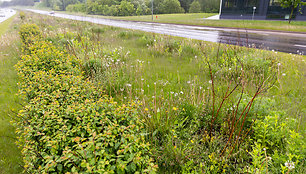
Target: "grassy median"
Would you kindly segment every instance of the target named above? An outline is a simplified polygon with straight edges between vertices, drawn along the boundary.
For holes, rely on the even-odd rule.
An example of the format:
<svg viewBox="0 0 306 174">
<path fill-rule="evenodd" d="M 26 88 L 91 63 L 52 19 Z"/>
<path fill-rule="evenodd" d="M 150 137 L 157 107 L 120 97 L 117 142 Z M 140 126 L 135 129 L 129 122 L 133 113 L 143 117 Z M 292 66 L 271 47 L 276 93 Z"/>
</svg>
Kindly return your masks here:
<svg viewBox="0 0 306 174">
<path fill-rule="evenodd" d="M 17 26 L 18 20 L 15 15 L 9 19 L 0 24 L 0 89 L 0 173 L 6 174 L 10 174 L 21 173 L 22 169 L 22 160 L 21 156 L 20 151 L 15 144 L 16 138 L 15 132 L 15 128 L 11 126 L 10 122 L 16 115 L 20 106 L 19 105 L 18 99 L 15 94 L 17 93 L 17 75 L 14 66 L 18 60 L 19 56 L 18 39 Z"/>
<path fill-rule="evenodd" d="M 305 56 L 288 54 L 229 45 L 219 44 L 157 34 L 99 25 L 51 17 L 32 14 L 28 18 L 35 22 L 41 29 L 45 41 L 51 42 L 71 56 L 80 60 L 79 66 L 82 70 L 85 77 L 95 84 L 97 88 L 103 88 L 106 96 L 111 96 L 116 102 L 125 106 L 134 105 L 137 109 L 137 119 L 145 129 L 145 133 L 140 133 L 150 145 L 151 155 L 159 169 L 159 173 L 300 173 L 305 173 L 305 139 L 304 135 L 305 127 Z M 86 130 L 81 129 L 85 144 L 90 138 L 86 132 L 93 130 L 89 124 Z M 104 168 L 121 163 L 120 159 L 106 164 Z M 66 163 L 53 163 L 53 168 L 58 164 L 59 171 Z M 94 160 L 87 168 L 96 167 Z M 60 150 L 56 158 L 60 158 L 64 155 Z M 116 151 L 116 155 L 120 158 L 121 151 Z M 71 121 L 74 117 L 68 117 L 64 119 Z M 126 162 L 125 166 L 130 166 L 131 162 Z M 48 164 L 42 168 L 48 170 Z M 99 132 L 93 135 L 104 135 Z M 91 159 L 95 156 L 86 155 Z M 33 117 L 41 118 L 37 114 Z M 80 113 L 77 117 L 84 117 Z M 93 153 L 93 149 L 86 154 Z M 39 137 L 45 141 L 44 136 Z M 68 112 L 73 111 L 70 107 Z M 100 156 L 105 157 L 108 153 Z M 55 150 L 59 149 L 54 145 Z"/>
</svg>

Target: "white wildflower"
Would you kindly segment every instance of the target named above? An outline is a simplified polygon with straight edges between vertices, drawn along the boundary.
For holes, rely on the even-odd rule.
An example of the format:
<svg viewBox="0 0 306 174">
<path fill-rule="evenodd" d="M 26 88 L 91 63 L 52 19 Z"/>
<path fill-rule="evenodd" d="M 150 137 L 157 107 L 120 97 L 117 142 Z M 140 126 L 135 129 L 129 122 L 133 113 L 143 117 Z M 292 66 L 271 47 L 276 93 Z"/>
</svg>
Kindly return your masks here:
<svg viewBox="0 0 306 174">
<path fill-rule="evenodd" d="M 294 169 L 295 167 L 294 162 L 290 161 L 287 161 L 285 164 L 286 167 L 290 170 Z"/>
</svg>

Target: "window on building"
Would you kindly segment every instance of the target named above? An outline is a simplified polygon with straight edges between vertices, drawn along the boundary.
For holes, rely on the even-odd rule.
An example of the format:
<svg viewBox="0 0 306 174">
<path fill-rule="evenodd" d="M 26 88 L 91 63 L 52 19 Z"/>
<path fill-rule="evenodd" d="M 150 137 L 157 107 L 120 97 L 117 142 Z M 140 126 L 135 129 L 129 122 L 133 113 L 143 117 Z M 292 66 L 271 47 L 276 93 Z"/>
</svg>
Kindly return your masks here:
<svg viewBox="0 0 306 174">
<path fill-rule="evenodd" d="M 252 14 L 253 12 L 253 7 L 257 7 L 258 9 L 259 4 L 259 0 L 223 0 L 223 5 L 222 3 L 223 8 L 222 9 L 222 13 L 229 14 Z M 257 11 L 254 12 L 257 13 Z"/>
</svg>

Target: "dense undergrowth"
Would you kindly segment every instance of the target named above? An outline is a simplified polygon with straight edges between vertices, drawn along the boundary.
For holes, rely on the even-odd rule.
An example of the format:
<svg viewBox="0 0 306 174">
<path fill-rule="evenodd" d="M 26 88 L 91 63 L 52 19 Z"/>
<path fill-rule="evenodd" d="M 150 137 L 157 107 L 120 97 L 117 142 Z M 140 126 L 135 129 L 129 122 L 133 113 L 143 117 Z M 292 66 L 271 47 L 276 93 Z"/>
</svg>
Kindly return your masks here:
<svg viewBox="0 0 306 174">
<path fill-rule="evenodd" d="M 156 167 L 149 155 L 150 151 L 149 146 L 144 140 L 144 135 L 141 134 L 144 128 L 140 121 L 136 118 L 137 113 L 136 108 L 134 103 L 123 105 L 119 105 L 111 99 L 99 88 L 94 87 L 93 83 L 87 80 L 82 74 L 80 67 L 82 61 L 73 56 L 69 56 L 65 51 L 55 46 L 51 43 L 43 40 L 39 28 L 33 24 L 23 24 L 20 29 L 20 35 L 22 40 L 23 46 L 22 45 L 24 55 L 16 66 L 20 80 L 19 86 L 20 86 L 19 94 L 25 101 L 25 107 L 18 113 L 19 120 L 15 122 L 19 136 L 18 143 L 22 149 L 22 153 L 24 157 L 24 170 L 30 173 L 65 173 L 69 172 L 90 173 L 133 173 L 137 171 L 144 173 L 150 173 L 154 172 Z"/>
<path fill-rule="evenodd" d="M 23 43 L 24 55 L 17 67 L 21 79 L 20 92 L 27 104 L 19 115 L 21 120 L 16 123 L 20 135 L 19 144 L 23 150 L 26 171 L 34 172 L 71 172 L 75 171 L 129 173 L 144 170 L 149 173 L 154 172 L 158 164 L 158 173 L 305 173 L 305 139 L 304 135 L 305 95 L 305 56 L 292 55 L 184 39 L 95 25 L 52 18 L 27 15 L 27 20 L 36 22 L 39 27 L 29 24 L 22 27 L 20 32 Z"/>
</svg>

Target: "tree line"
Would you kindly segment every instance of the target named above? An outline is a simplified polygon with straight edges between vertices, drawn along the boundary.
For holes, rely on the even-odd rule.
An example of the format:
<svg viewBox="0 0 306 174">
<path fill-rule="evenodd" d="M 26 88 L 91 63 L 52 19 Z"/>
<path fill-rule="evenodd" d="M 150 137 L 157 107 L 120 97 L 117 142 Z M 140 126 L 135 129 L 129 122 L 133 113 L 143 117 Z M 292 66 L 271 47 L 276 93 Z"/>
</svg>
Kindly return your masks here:
<svg viewBox="0 0 306 174">
<path fill-rule="evenodd" d="M 42 0 L 42 5 L 57 10 L 77 12 L 84 12 L 90 14 L 106 15 L 117 16 L 142 15 L 151 14 L 152 2 L 151 0 Z M 153 0 L 153 6 L 154 14 L 183 13 L 188 13 L 211 12 L 218 12 L 220 0 Z"/>
<path fill-rule="evenodd" d="M 38 2 L 40 0 L 14 0 L 10 1 L 5 1 L 1 3 L 0 1 L 0 5 L 1 7 L 16 6 L 33 6 L 34 4 L 34 2 Z"/>
</svg>

